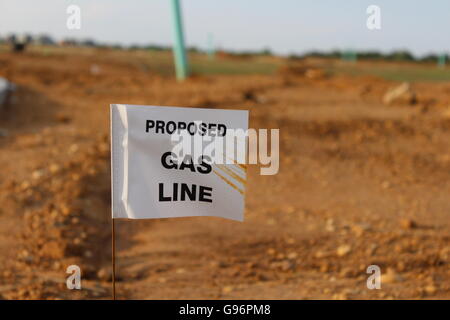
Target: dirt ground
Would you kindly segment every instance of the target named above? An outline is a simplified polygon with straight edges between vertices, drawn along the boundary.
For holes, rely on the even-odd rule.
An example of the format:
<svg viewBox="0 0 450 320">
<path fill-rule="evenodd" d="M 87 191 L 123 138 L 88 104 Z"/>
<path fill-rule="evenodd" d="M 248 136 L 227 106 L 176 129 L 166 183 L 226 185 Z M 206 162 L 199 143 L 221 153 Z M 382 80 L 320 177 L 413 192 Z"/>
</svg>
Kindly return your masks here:
<svg viewBox="0 0 450 320">
<path fill-rule="evenodd" d="M 45 55 L 36 53 L 0 53 L 0 74 L 19 86 L 0 116 L 0 299 L 107 299 L 111 297 L 109 103 L 249 109 L 251 128 L 280 128 L 280 172 L 274 176 L 260 176 L 258 166 L 250 166 L 248 174 L 245 221 L 241 223 L 210 217 L 128 221 L 117 221 L 117 295 L 122 299 L 450 299 L 450 160 L 450 82 L 412 83 L 416 97 L 414 103 L 382 103 L 384 92 L 399 84 L 370 76 L 328 75 L 320 72 L 320 61 L 315 61 L 313 71 L 304 73 L 301 67 L 285 67 L 273 75 L 219 75 L 195 76 L 184 83 L 176 83 L 171 77 L 155 74 L 144 65 L 122 55 L 103 50 L 79 55 L 75 49 L 70 53 Z M 66 267 L 73 263 L 81 267 L 83 290 L 67 290 L 66 285 Z M 383 273 L 381 290 L 369 290 L 366 285 L 368 265 L 377 264 Z"/>
</svg>

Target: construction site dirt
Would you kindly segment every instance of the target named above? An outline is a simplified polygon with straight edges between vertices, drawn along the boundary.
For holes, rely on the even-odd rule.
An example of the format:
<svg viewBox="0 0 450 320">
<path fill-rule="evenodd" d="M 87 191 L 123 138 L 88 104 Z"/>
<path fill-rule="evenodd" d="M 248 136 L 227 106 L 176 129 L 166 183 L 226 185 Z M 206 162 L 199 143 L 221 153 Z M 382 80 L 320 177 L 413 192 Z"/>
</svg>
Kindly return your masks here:
<svg viewBox="0 0 450 320">
<path fill-rule="evenodd" d="M 280 168 L 277 175 L 260 176 L 259 165 L 250 165 L 247 174 L 245 222 L 237 222 L 211 217 L 116 221 L 116 286 L 118 299 L 450 299 L 450 82 L 411 81 L 407 84 L 373 75 L 340 72 L 347 61 L 314 59 L 297 61 L 277 58 L 278 70 L 270 74 L 197 74 L 180 84 L 172 76 L 159 73 L 138 54 L 124 50 L 90 49 L 69 49 L 56 52 L 33 50 L 19 54 L 0 52 L 0 75 L 15 84 L 16 88 L 0 116 L 0 299 L 109 299 L 111 295 L 111 241 L 109 104 L 116 103 L 250 110 L 250 128 L 280 128 Z M 74 263 L 82 269 L 82 290 L 68 290 L 66 268 Z M 381 289 L 369 289 L 367 267 L 378 265 L 382 273 Z M 376 68 L 385 62 L 362 62 L 361 67 Z"/>
</svg>

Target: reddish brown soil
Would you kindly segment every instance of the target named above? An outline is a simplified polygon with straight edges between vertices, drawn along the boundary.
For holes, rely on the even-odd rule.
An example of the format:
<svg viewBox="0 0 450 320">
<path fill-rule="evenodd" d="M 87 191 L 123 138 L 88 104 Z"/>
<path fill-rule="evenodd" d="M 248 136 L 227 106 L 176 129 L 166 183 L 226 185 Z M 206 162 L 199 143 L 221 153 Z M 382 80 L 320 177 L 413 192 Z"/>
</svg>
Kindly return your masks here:
<svg viewBox="0 0 450 320">
<path fill-rule="evenodd" d="M 256 166 L 250 168 L 246 196 L 245 222 L 239 223 L 217 218 L 186 218 L 117 222 L 118 269 L 117 288 L 119 298 L 154 299 L 262 298 L 267 299 L 325 299 L 450 298 L 450 120 L 447 105 L 450 95 L 450 84 L 417 83 L 413 85 L 419 101 L 413 105 L 382 105 L 381 96 L 393 83 L 371 77 L 317 76 L 308 77 L 289 69 L 272 76 L 198 76 L 182 84 L 151 73 L 141 65 L 106 51 L 80 55 L 72 54 L 43 56 L 33 53 L 0 55 L 0 73 L 18 85 L 18 90 L 0 117 L 0 243 L 0 297 L 8 299 L 91 299 L 110 297 L 110 184 L 109 161 L 109 103 L 115 103 L 249 109 L 251 128 L 280 128 L 280 172 L 274 176 L 261 176 Z M 65 268 L 73 263 L 82 268 L 82 290 L 67 290 Z M 379 265 L 384 275 L 381 290 L 368 290 L 366 268 L 372 264 Z M 93 63 L 99 67 L 99 74 L 90 73 Z"/>
</svg>

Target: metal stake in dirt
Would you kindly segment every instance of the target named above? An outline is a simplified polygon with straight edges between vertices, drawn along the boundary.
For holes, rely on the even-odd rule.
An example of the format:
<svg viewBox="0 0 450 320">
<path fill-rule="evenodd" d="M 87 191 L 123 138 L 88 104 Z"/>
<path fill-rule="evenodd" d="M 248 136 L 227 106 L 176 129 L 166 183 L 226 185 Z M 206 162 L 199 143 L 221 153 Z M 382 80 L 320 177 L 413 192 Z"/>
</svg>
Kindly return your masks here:
<svg viewBox="0 0 450 320">
<path fill-rule="evenodd" d="M 184 41 L 183 28 L 181 14 L 181 10 L 179 0 L 171 0 L 172 6 L 173 23 L 174 35 L 174 43 L 173 50 L 174 58 L 176 73 L 177 80 L 181 81 L 185 79 L 189 75 L 188 64 L 185 47 Z"/>
</svg>

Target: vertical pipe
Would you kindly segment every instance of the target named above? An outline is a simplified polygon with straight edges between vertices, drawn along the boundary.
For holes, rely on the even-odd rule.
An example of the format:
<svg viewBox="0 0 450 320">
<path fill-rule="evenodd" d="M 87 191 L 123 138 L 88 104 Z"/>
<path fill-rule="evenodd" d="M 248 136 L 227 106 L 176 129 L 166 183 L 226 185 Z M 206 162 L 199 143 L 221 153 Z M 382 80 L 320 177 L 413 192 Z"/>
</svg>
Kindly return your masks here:
<svg viewBox="0 0 450 320">
<path fill-rule="evenodd" d="M 438 66 L 442 68 L 445 67 L 446 61 L 446 56 L 445 54 L 441 54 L 440 56 L 439 54 L 438 61 Z"/>
<path fill-rule="evenodd" d="M 184 41 L 183 28 L 182 22 L 181 11 L 179 0 L 171 0 L 172 6 L 173 25 L 174 35 L 174 43 L 173 50 L 175 66 L 177 80 L 181 81 L 185 79 L 189 75 L 188 66 Z"/>
<path fill-rule="evenodd" d="M 210 60 L 213 60 L 215 56 L 215 50 L 214 46 L 213 35 L 212 33 L 208 33 L 207 53 Z"/>
</svg>

